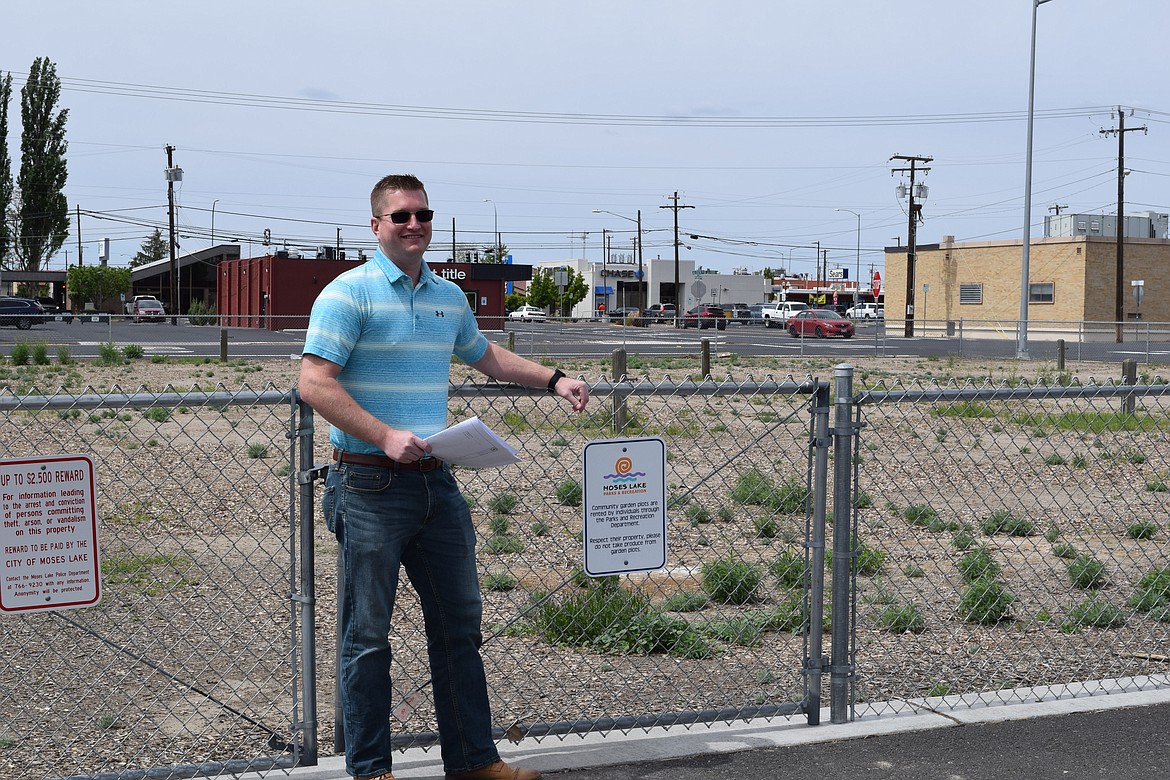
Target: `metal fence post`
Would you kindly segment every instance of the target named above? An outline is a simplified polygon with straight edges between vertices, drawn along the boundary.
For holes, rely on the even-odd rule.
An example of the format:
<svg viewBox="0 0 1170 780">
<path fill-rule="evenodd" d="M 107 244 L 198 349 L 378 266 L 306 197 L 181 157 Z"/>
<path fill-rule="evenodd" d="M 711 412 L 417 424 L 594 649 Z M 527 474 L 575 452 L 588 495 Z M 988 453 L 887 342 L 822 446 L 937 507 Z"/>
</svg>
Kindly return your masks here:
<svg viewBox="0 0 1170 780">
<path fill-rule="evenodd" d="M 856 533 L 853 506 L 853 452 L 854 438 L 852 384 L 854 369 L 850 364 L 841 364 L 834 368 L 834 392 L 835 418 L 833 428 L 834 453 L 833 514 L 834 521 L 833 542 L 831 607 L 830 715 L 832 724 L 848 723 L 853 681 L 852 624 L 854 594 L 851 576 L 854 571 L 853 554 Z"/>
<path fill-rule="evenodd" d="M 813 472 L 812 485 L 813 511 L 807 539 L 806 569 L 809 577 L 807 640 L 805 663 L 805 689 L 802 707 L 809 725 L 820 725 L 821 682 L 828 660 L 823 654 L 823 639 L 825 579 L 824 571 L 826 528 L 830 388 L 827 383 L 818 383 L 812 399 L 813 425 Z"/>
<path fill-rule="evenodd" d="M 615 390 L 613 397 L 613 408 L 614 430 L 619 434 L 624 432 L 629 423 L 628 416 L 627 394 Z M 627 354 L 625 348 L 615 348 L 612 354 L 612 377 L 615 383 L 626 381 L 627 365 Z"/>
<path fill-rule="evenodd" d="M 299 766 L 315 766 L 318 762 L 318 726 L 316 688 L 316 662 L 317 652 L 315 640 L 315 558 L 314 525 L 315 507 L 313 482 L 323 474 L 324 468 L 313 465 L 314 451 L 313 429 L 314 418 L 313 409 L 298 398 L 293 402 L 300 422 L 295 432 L 297 439 L 297 473 L 300 577 L 299 589 L 294 587 L 293 598 L 300 610 L 300 659 L 303 683 L 301 728 L 302 738 Z"/>
</svg>

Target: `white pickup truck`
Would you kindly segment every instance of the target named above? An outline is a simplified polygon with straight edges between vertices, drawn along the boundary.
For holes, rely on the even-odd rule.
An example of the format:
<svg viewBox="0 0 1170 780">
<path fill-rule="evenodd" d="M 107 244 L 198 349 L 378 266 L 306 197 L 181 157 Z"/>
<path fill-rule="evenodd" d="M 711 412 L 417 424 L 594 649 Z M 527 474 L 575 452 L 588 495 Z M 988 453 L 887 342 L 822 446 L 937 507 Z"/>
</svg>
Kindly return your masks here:
<svg viewBox="0 0 1170 780">
<path fill-rule="evenodd" d="M 884 319 L 884 307 L 872 302 L 866 302 L 857 304 L 846 311 L 846 316 L 852 319 Z"/>
<path fill-rule="evenodd" d="M 793 316 L 797 312 L 809 308 L 806 303 L 791 301 L 777 302 L 765 303 L 760 310 L 760 318 L 765 326 L 769 328 L 777 327 L 784 328 L 789 317 Z"/>
</svg>

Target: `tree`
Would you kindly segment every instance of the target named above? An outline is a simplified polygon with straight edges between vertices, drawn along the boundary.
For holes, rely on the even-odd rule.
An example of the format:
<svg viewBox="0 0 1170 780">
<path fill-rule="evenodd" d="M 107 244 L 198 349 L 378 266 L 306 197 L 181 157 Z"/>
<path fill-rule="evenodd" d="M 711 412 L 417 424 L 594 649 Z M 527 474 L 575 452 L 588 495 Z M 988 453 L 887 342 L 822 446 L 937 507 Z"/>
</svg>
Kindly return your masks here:
<svg viewBox="0 0 1170 780">
<path fill-rule="evenodd" d="M 71 298 L 81 306 L 91 302 L 99 311 L 120 312 L 120 300 L 118 296 L 131 290 L 131 279 L 132 273 L 130 269 L 96 265 L 69 267 L 67 274 L 67 288 Z"/>
<path fill-rule="evenodd" d="M 561 316 L 565 316 L 575 305 L 586 297 L 588 291 L 583 275 L 565 267 L 557 269 L 537 269 L 527 289 L 528 303 L 543 308 L 552 305 L 559 307 Z M 556 285 L 554 273 L 561 271 L 568 273 L 568 283 L 563 291 Z"/>
<path fill-rule="evenodd" d="M 147 237 L 143 242 L 139 251 L 129 262 L 129 267 L 133 268 L 161 260 L 169 256 L 169 245 L 162 238 L 160 229 L 156 228 L 151 236 Z"/>
<path fill-rule="evenodd" d="M 24 270 L 35 271 L 64 244 L 69 229 L 68 203 L 63 191 L 67 178 L 65 127 L 69 110 L 63 109 L 55 113 L 60 96 L 60 81 L 55 72 L 55 65 L 45 57 L 33 61 L 25 86 L 21 90 L 22 129 L 20 170 L 17 182 L 20 194 L 20 202 L 16 224 L 16 253 Z"/>
<path fill-rule="evenodd" d="M 0 78 L 0 266 L 6 261 L 12 241 L 9 213 L 13 198 L 13 185 L 11 163 L 7 145 L 8 129 L 8 113 L 11 96 L 12 77 L 10 73 Z"/>
<path fill-rule="evenodd" d="M 497 247 L 494 245 L 482 248 L 480 255 L 480 263 L 496 264 L 503 263 L 503 259 L 509 254 L 509 250 L 506 244 L 499 245 L 499 255 L 497 258 Z"/>
</svg>

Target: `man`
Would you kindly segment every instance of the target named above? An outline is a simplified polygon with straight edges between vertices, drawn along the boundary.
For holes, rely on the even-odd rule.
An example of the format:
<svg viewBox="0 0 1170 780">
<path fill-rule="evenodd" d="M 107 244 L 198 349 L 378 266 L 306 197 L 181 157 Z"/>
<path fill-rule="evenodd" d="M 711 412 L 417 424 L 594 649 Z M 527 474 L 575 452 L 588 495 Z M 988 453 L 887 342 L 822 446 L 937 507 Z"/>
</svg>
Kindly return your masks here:
<svg viewBox="0 0 1170 780">
<path fill-rule="evenodd" d="M 468 780 L 536 780 L 540 773 L 503 763 L 491 735 L 491 715 L 480 647 L 482 609 L 470 511 L 448 466 L 430 456 L 425 437 L 446 428 L 450 359 L 453 354 L 495 380 L 548 389 L 566 400 L 576 412 L 585 409 L 589 394 L 587 384 L 520 357 L 489 342 L 479 330 L 462 289 L 434 274 L 422 260 L 431 238 L 433 215 L 423 183 L 409 174 L 382 178 L 371 192 L 371 228 L 380 245 L 372 260 L 327 284 L 312 308 L 299 383 L 300 396 L 332 424 L 330 439 L 335 451 L 322 502 L 328 526 L 339 539 L 345 588 L 339 595 L 340 681 L 349 773 L 362 780 L 392 780 L 390 725 L 391 707 L 389 631 L 401 564 L 419 596 L 424 615 L 442 759 L 447 777 Z"/>
</svg>

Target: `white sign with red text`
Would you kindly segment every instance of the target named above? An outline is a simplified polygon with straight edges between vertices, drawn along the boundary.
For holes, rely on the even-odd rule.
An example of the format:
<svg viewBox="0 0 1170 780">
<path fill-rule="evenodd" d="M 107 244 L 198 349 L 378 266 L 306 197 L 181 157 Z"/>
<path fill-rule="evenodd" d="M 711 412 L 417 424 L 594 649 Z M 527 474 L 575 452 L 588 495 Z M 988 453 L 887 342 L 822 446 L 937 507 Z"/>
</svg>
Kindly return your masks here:
<svg viewBox="0 0 1170 780">
<path fill-rule="evenodd" d="M 101 594 L 93 461 L 88 457 L 77 454 L 0 461 L 0 613 L 6 614 L 79 608 L 98 604 Z"/>
</svg>

